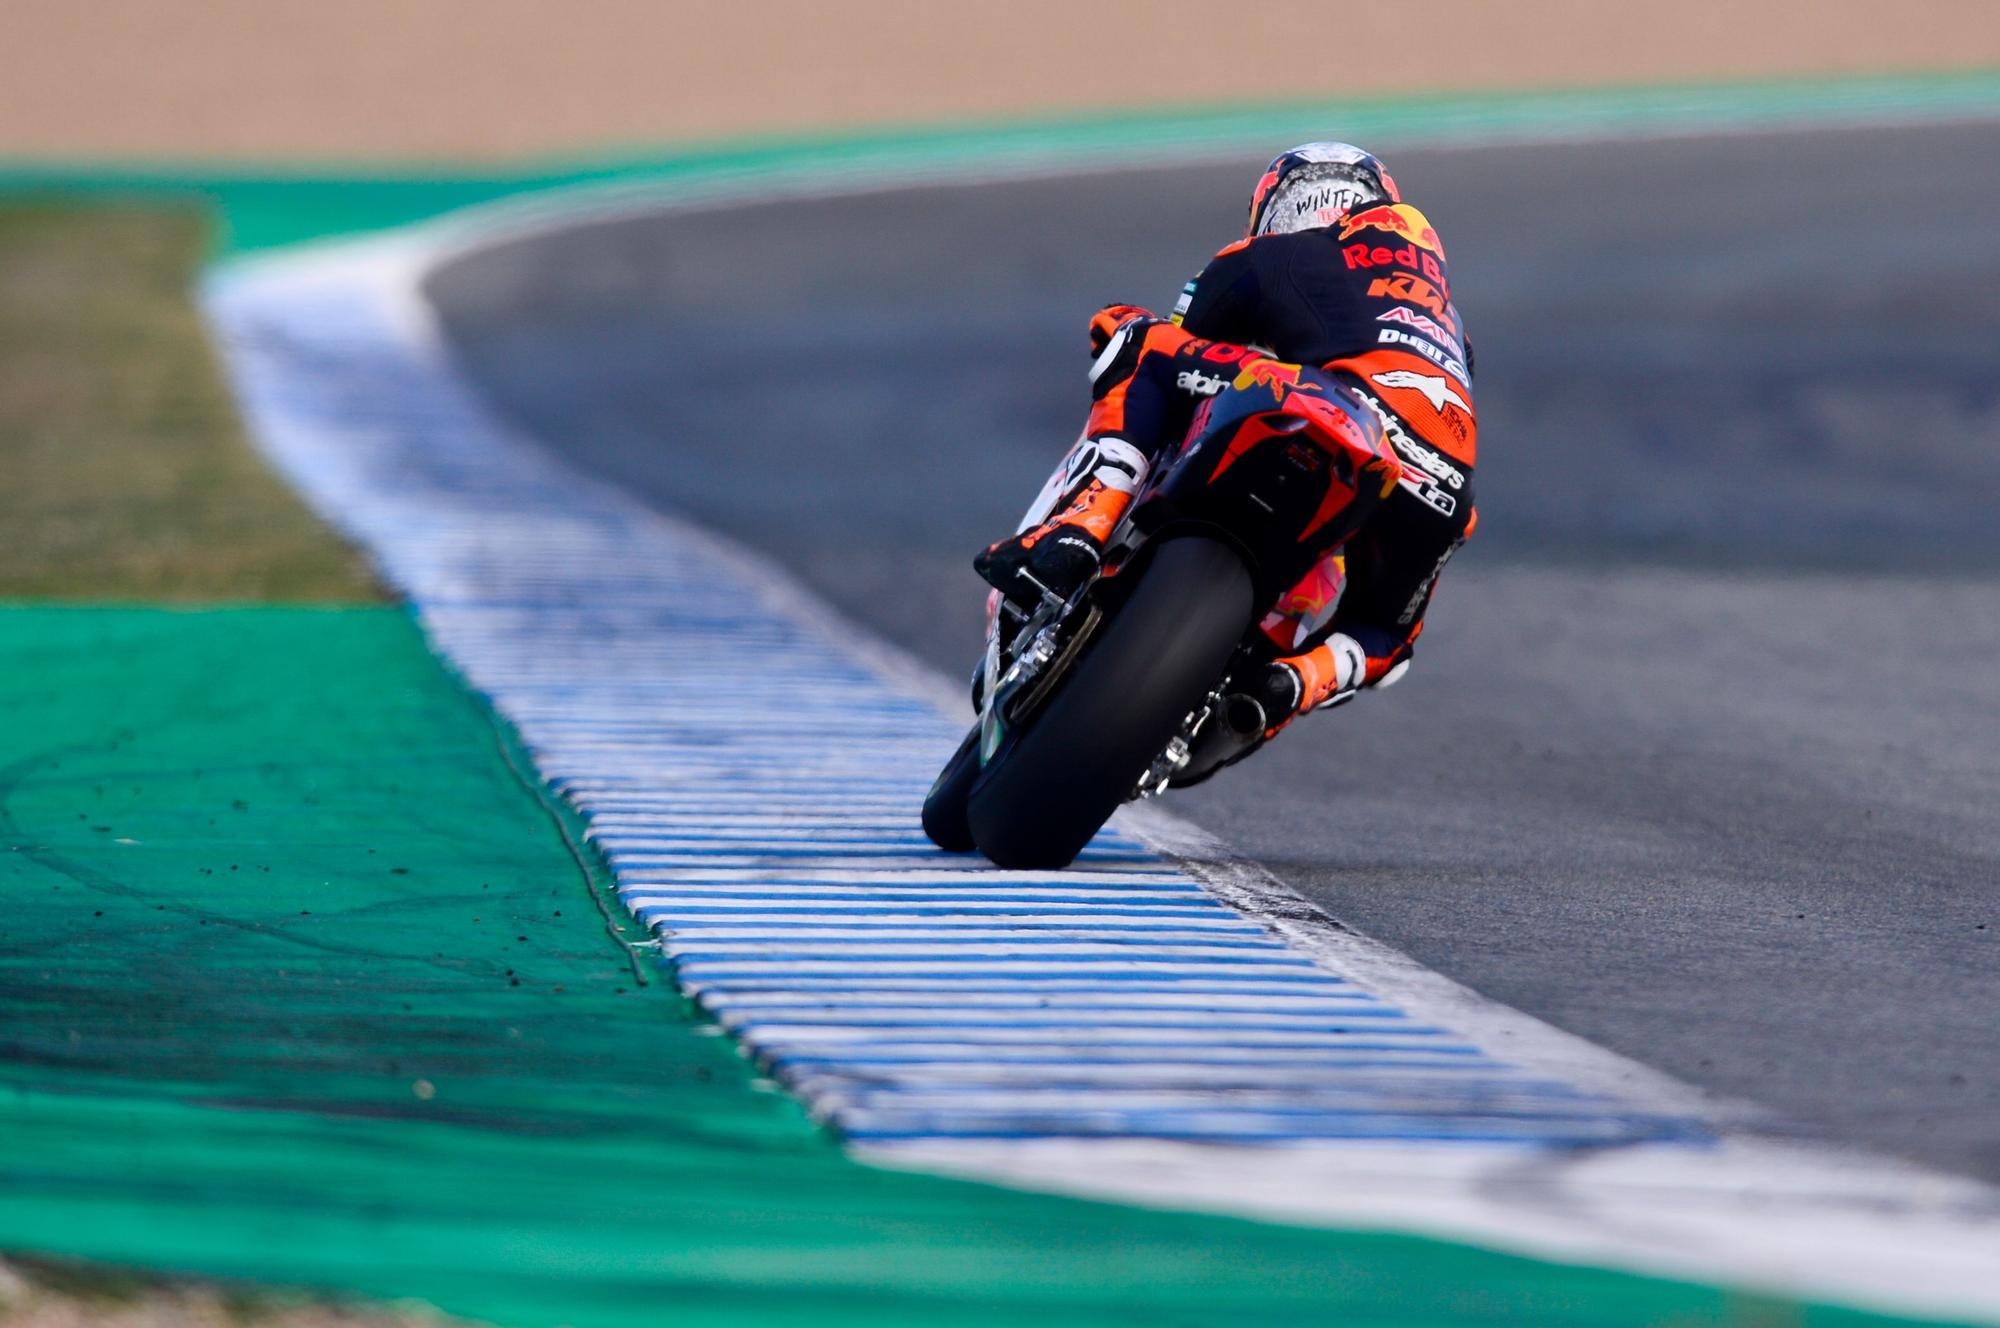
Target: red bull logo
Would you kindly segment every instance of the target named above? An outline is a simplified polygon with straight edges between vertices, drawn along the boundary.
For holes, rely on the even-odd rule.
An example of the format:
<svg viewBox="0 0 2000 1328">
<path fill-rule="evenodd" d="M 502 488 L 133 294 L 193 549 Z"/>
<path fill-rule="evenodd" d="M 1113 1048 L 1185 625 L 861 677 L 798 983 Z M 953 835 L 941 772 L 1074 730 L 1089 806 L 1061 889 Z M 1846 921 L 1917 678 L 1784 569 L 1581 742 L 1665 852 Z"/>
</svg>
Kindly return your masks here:
<svg viewBox="0 0 2000 1328">
<path fill-rule="evenodd" d="M 1420 210 L 1407 204 L 1396 203 L 1375 206 L 1351 214 L 1344 224 L 1339 237 L 1344 242 L 1365 229 L 1376 229 L 1403 237 L 1443 258 L 1444 251 L 1437 233 Z"/>
<path fill-rule="evenodd" d="M 1321 390 L 1318 384 L 1302 381 L 1302 366 L 1261 358 L 1246 360 L 1233 384 L 1236 389 L 1241 390 L 1256 385 L 1262 385 L 1281 397 L 1288 392 Z"/>
<path fill-rule="evenodd" d="M 1363 242 L 1343 247 L 1342 252 L 1347 270 L 1367 270 L 1379 267 L 1403 267 L 1422 272 L 1429 281 L 1441 288 L 1448 286 L 1443 266 L 1434 255 L 1411 244 L 1392 249 L 1385 245 L 1371 246 Z"/>
</svg>

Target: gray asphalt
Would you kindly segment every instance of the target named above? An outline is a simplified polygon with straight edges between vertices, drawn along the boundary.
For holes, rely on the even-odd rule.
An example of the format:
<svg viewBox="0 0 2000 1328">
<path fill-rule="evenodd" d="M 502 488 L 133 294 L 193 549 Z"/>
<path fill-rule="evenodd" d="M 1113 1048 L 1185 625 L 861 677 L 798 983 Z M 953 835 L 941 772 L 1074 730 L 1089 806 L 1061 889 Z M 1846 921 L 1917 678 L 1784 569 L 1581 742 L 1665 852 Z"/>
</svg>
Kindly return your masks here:
<svg viewBox="0 0 2000 1328">
<path fill-rule="evenodd" d="M 1481 532 L 1444 578 L 1411 678 L 1396 689 L 1302 724 L 1252 763 L 1170 802 L 1342 918 L 1487 994 L 1699 1085 L 1765 1105 L 1805 1129 L 2000 1180 L 2000 290 L 2000 125 L 1393 153 L 1396 175 L 1444 235 L 1479 363 Z M 437 273 L 428 287 L 457 360 L 503 412 L 583 467 L 772 553 L 849 614 L 957 675 L 976 652 L 980 593 L 968 557 L 1016 517 L 1076 428 L 1083 406 L 1084 319 L 1112 298 L 1168 306 L 1185 276 L 1235 232 L 1258 162 L 923 190 L 591 223 L 482 250 Z"/>
</svg>

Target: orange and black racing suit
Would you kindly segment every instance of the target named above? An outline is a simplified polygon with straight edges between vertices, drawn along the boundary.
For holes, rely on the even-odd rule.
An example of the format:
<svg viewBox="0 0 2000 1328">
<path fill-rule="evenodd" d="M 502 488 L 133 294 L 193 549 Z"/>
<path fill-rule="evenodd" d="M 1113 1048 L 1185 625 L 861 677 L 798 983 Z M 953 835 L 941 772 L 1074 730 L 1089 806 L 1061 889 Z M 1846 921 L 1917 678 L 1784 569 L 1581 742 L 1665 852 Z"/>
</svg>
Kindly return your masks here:
<svg viewBox="0 0 2000 1328">
<path fill-rule="evenodd" d="M 1363 685 L 1376 685 L 1411 656 L 1439 571 L 1476 525 L 1472 489 L 1477 433 L 1471 388 L 1471 358 L 1450 288 L 1442 245 L 1423 213 L 1405 203 L 1366 207 L 1335 226 L 1246 240 L 1226 247 L 1186 286 L 1171 322 L 1142 318 L 1140 309 L 1108 308 L 1094 326 L 1100 341 L 1125 322 L 1133 323 L 1119 350 L 1094 375 L 1090 438 L 1118 436 L 1152 457 L 1163 443 L 1184 433 L 1199 401 L 1224 389 L 1234 371 L 1203 358 L 1219 342 L 1255 347 L 1284 362 L 1319 367 L 1373 407 L 1405 467 L 1402 481 L 1357 533 L 1282 600 L 1264 628 L 1284 651 L 1303 656 L 1338 631 L 1355 640 L 1367 657 Z"/>
</svg>

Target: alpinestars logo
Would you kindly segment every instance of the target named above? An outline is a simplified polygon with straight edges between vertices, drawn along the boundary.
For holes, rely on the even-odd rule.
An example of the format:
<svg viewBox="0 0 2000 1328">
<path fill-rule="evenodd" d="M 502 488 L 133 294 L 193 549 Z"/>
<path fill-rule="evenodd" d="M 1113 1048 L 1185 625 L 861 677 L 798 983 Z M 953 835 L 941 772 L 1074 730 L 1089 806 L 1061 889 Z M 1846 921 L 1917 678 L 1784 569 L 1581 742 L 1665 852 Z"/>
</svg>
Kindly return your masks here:
<svg viewBox="0 0 2000 1328">
<path fill-rule="evenodd" d="M 1222 377 L 1197 370 L 1179 372 L 1176 381 L 1176 387 L 1191 394 L 1205 396 L 1213 396 L 1229 386 L 1230 380 Z"/>
<path fill-rule="evenodd" d="M 1405 370 L 1395 370 L 1372 375 L 1370 380 L 1383 387 L 1413 390 L 1422 394 L 1436 412 L 1442 413 L 1448 403 L 1463 411 L 1470 412 L 1470 404 L 1453 389 L 1446 377 L 1421 374 Z"/>
<path fill-rule="evenodd" d="M 1404 489 L 1442 515 L 1449 517 L 1455 514 L 1459 499 L 1446 486 L 1453 490 L 1463 490 L 1465 476 L 1435 452 L 1411 438 L 1399 419 L 1375 396 L 1365 393 L 1362 398 L 1380 420 L 1386 437 L 1402 463 L 1398 481 Z"/>
<path fill-rule="evenodd" d="M 1094 543 L 1073 533 L 1065 532 L 1055 542 L 1056 547 L 1072 549 L 1084 556 L 1093 567 L 1101 565 L 1101 555 Z"/>
</svg>

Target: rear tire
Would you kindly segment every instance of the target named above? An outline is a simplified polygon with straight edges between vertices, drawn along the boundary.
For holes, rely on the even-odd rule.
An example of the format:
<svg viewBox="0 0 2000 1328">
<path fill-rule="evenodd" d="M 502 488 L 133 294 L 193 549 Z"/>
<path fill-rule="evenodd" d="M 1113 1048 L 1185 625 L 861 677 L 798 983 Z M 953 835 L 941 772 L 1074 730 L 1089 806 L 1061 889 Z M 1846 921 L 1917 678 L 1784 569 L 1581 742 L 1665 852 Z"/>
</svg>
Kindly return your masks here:
<svg viewBox="0 0 2000 1328">
<path fill-rule="evenodd" d="M 923 805 L 922 822 L 925 833 L 938 848 L 947 852 L 970 853 L 977 848 L 967 820 L 967 798 L 981 771 L 978 755 L 979 728 L 975 724 L 938 775 Z"/>
<path fill-rule="evenodd" d="M 1210 538 L 1189 535 L 1162 543 L 1128 598 L 1045 704 L 974 782 L 965 808 L 970 834 L 980 851 L 1003 868 L 1042 869 L 1067 866 L 1118 808 L 1182 723 L 1220 678 L 1250 623 L 1254 607 L 1251 575 L 1235 549 Z"/>
</svg>

